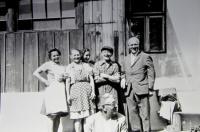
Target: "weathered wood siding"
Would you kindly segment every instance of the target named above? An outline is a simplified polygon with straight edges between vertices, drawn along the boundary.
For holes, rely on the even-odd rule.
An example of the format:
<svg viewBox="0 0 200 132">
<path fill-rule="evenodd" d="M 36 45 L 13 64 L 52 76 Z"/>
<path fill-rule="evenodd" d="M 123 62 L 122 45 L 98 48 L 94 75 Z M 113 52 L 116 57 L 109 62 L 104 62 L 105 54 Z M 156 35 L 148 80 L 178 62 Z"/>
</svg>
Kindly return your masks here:
<svg viewBox="0 0 200 132">
<path fill-rule="evenodd" d="M 59 49 L 62 54 L 61 60 L 62 64 L 66 65 L 70 62 L 69 59 L 69 49 L 74 48 L 83 49 L 83 34 L 82 30 L 73 30 L 71 31 L 50 31 L 30 32 L 26 32 L 10 33 L 0 34 L 0 38 L 1 68 L 1 92 L 35 92 L 40 91 L 44 89 L 44 85 L 38 82 L 38 81 L 33 75 L 34 70 L 43 63 L 48 60 L 48 56 L 47 52 L 54 47 Z"/>
<path fill-rule="evenodd" d="M 92 49 L 92 54 L 91 58 L 95 61 L 99 60 L 100 58 L 100 50 L 102 46 L 107 45 L 113 47 L 115 51 L 114 54 L 113 58 L 117 61 L 122 64 L 124 59 L 125 51 L 125 25 L 124 27 L 125 19 L 125 1 L 121 0 L 92 0 L 90 1 L 86 1 L 84 2 L 83 11 L 84 21 L 83 19 L 84 33 L 84 44 L 86 48 Z"/>
</svg>

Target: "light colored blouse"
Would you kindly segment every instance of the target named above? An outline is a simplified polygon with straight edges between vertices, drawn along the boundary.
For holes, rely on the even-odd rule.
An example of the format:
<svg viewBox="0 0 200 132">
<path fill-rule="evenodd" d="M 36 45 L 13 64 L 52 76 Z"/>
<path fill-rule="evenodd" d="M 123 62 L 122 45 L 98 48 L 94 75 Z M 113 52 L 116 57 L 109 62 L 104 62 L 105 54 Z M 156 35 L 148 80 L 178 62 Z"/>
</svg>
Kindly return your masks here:
<svg viewBox="0 0 200 132">
<path fill-rule="evenodd" d="M 59 79 L 59 77 L 64 75 L 65 71 L 65 67 L 61 65 L 59 65 L 53 62 L 53 61 L 50 61 L 46 62 L 40 66 L 37 70 L 38 71 L 42 71 L 47 73 L 47 79 L 49 82 L 50 83 L 54 81 Z"/>
</svg>

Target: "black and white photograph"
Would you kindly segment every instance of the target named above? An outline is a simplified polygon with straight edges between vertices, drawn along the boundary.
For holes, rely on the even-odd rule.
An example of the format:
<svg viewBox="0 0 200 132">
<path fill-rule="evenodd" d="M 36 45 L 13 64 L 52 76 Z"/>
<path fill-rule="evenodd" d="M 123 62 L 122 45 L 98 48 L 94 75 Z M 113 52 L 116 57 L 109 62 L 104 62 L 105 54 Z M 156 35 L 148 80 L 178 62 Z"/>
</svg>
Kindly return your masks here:
<svg viewBox="0 0 200 132">
<path fill-rule="evenodd" d="M 0 131 L 3 132 L 200 132 L 200 84 L 200 0 L 0 0 Z"/>
</svg>

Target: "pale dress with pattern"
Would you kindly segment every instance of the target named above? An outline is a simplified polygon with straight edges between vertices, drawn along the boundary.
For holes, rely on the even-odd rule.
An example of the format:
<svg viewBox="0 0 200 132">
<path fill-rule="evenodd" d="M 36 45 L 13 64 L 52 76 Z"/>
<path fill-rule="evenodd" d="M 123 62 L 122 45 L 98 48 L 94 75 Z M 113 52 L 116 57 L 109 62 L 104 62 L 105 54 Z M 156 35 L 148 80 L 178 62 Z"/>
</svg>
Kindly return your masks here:
<svg viewBox="0 0 200 132">
<path fill-rule="evenodd" d="M 66 71 L 69 73 L 71 79 L 70 96 L 71 100 L 70 111 L 70 118 L 73 119 L 77 119 L 84 118 L 94 113 L 94 105 L 95 107 L 93 100 L 90 99 L 92 91 L 92 86 L 91 88 L 89 77 L 92 73 L 92 69 L 88 64 L 84 63 L 80 64 L 81 66 L 80 70 L 79 68 L 78 70 L 75 63 L 71 63 L 70 66 L 69 64 Z"/>
</svg>

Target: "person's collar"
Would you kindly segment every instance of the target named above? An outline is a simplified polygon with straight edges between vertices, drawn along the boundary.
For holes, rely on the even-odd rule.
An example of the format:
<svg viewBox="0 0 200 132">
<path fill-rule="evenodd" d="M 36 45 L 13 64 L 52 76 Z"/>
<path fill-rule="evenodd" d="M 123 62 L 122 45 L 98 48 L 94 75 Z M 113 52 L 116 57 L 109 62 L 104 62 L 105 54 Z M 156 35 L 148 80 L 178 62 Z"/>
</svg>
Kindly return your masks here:
<svg viewBox="0 0 200 132">
<path fill-rule="evenodd" d="M 73 69 L 75 66 L 76 65 L 82 64 L 83 62 L 78 63 L 78 64 L 74 62 L 71 63 Z"/>
<path fill-rule="evenodd" d="M 112 65 L 113 63 L 113 61 L 111 60 L 108 62 L 104 61 L 106 60 L 101 60 L 100 63 L 101 66 L 105 64 L 109 64 Z"/>
<path fill-rule="evenodd" d="M 57 65 L 60 65 L 60 63 L 55 63 L 54 61 L 50 60 L 50 63 Z"/>
<path fill-rule="evenodd" d="M 101 112 L 102 117 L 106 120 L 110 120 L 111 118 L 112 117 L 107 117 L 107 115 L 108 114 L 104 113 L 103 109 Z"/>
<path fill-rule="evenodd" d="M 133 56 L 137 57 L 140 53 L 141 51 L 136 52 L 138 53 L 132 54 L 131 52 L 131 56 Z"/>
</svg>

